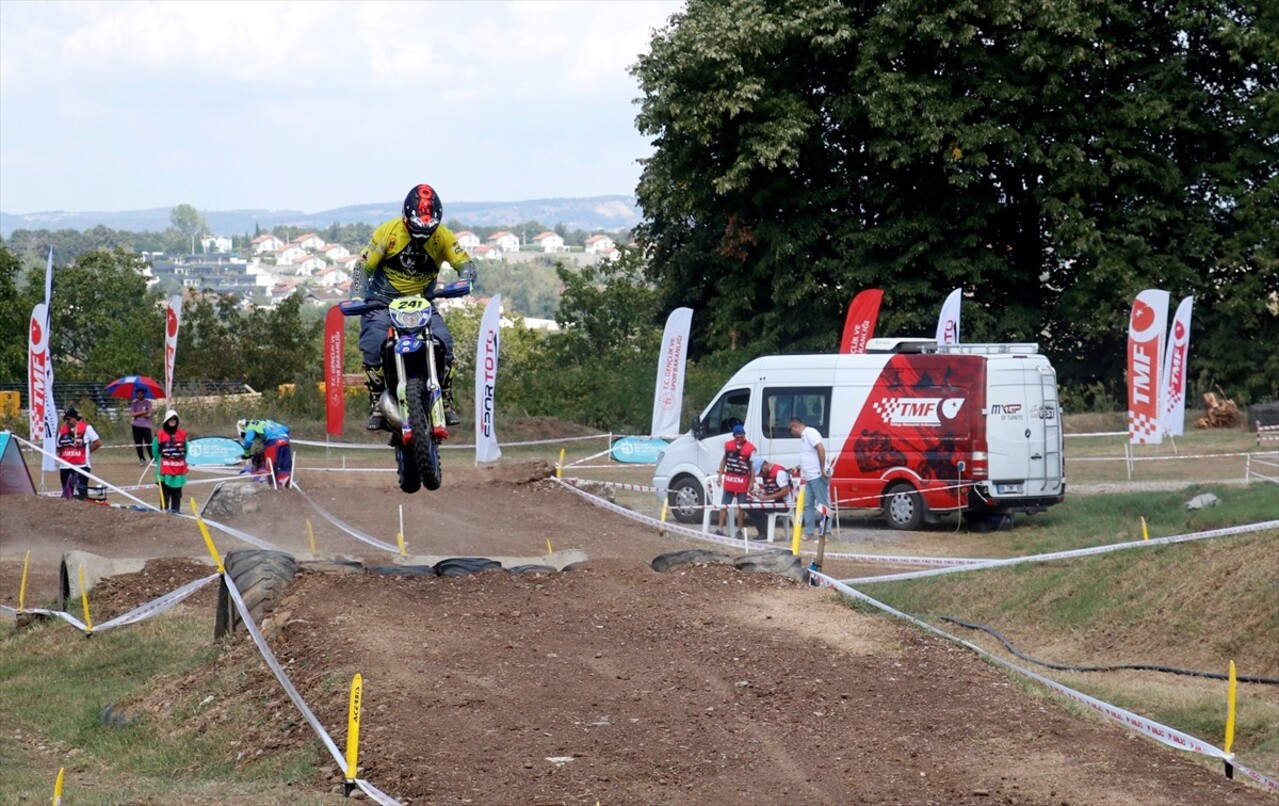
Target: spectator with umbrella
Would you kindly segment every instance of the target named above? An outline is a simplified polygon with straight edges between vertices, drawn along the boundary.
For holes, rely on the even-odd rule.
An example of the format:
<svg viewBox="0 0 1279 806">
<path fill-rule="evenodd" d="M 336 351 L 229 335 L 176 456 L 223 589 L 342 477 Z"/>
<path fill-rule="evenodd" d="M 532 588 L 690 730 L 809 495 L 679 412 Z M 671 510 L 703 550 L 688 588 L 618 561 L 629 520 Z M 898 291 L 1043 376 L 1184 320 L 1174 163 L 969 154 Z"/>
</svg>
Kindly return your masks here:
<svg viewBox="0 0 1279 806">
<path fill-rule="evenodd" d="M 133 441 L 140 465 L 145 466 L 152 457 L 152 399 L 162 396 L 162 389 L 157 382 L 146 376 L 128 375 L 111 382 L 103 390 L 112 397 L 131 398 L 130 410 Z"/>
</svg>

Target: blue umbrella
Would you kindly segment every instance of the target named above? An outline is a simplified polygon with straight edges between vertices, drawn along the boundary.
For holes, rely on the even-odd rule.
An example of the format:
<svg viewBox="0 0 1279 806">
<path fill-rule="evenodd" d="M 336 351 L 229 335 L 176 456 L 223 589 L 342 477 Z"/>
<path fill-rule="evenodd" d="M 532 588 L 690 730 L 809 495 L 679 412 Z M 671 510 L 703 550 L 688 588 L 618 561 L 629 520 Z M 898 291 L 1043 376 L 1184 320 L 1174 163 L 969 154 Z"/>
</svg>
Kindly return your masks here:
<svg viewBox="0 0 1279 806">
<path fill-rule="evenodd" d="M 134 397 L 137 389 L 143 390 L 147 399 L 152 399 L 165 396 L 160 384 L 148 376 L 134 375 L 128 375 L 117 379 L 107 384 L 104 390 L 109 396 L 130 399 Z"/>
</svg>

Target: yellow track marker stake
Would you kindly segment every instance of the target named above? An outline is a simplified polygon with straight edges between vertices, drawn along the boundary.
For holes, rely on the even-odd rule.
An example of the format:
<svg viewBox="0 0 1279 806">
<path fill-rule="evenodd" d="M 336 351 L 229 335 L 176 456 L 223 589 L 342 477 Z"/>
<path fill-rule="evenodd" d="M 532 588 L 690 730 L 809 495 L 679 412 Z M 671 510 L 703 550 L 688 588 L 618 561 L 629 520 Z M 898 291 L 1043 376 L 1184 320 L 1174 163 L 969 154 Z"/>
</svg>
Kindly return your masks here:
<svg viewBox="0 0 1279 806">
<path fill-rule="evenodd" d="M 60 806 L 61 803 L 65 768 L 60 767 L 55 780 L 54 790 L 52 800 L 52 806 Z"/>
<path fill-rule="evenodd" d="M 546 542 L 547 550 L 547 554 L 550 555 L 554 553 L 551 542 L 548 537 Z"/>
<path fill-rule="evenodd" d="M 86 637 L 92 636 L 93 626 L 89 608 L 86 585 L 85 582 L 84 565 L 79 566 L 79 580 L 81 592 L 83 614 L 86 627 Z"/>
<path fill-rule="evenodd" d="M 556 468 L 556 478 L 562 478 L 562 471 L 565 457 L 566 449 L 562 447 L 560 454 L 559 461 Z"/>
<path fill-rule="evenodd" d="M 406 556 L 406 548 L 403 533 L 404 529 L 403 522 L 403 510 L 402 503 L 399 507 L 399 530 L 397 533 L 397 544 L 399 549 L 399 553 L 402 557 Z"/>
<path fill-rule="evenodd" d="M 318 553 L 311 521 L 307 518 L 306 523 L 308 536 L 312 557 L 318 557 Z"/>
<path fill-rule="evenodd" d="M 796 516 L 792 532 L 792 554 L 797 556 L 800 554 L 803 524 L 802 515 L 804 507 L 806 488 L 801 485 L 796 501 Z"/>
<path fill-rule="evenodd" d="M 30 550 L 28 550 L 25 555 L 21 580 L 20 585 L 18 609 L 21 613 L 25 608 L 25 592 L 27 580 L 30 554 Z"/>
<path fill-rule="evenodd" d="M 192 511 L 205 543 L 207 549 L 215 562 L 218 573 L 222 575 L 225 571 L 222 559 L 218 552 L 212 539 L 206 524 L 200 516 L 195 498 L 192 496 L 190 500 Z"/>
<path fill-rule="evenodd" d="M 660 517 L 661 525 L 659 529 L 659 536 L 664 537 L 666 533 L 666 523 L 668 515 L 668 502 L 664 500 L 662 507 Z"/>
<path fill-rule="evenodd" d="M 1143 540 L 1148 540 L 1149 536 L 1148 527 L 1146 520 L 1143 515 L 1140 519 L 1142 528 L 1142 534 Z"/>
<path fill-rule="evenodd" d="M 346 762 L 345 781 L 345 791 L 348 798 L 355 787 L 355 779 L 357 774 L 360 721 L 362 701 L 362 677 L 361 673 L 356 673 L 352 680 L 349 699 L 348 729 L 345 758 Z"/>
<path fill-rule="evenodd" d="M 1234 737 L 1236 714 L 1236 701 L 1237 683 L 1235 662 L 1230 660 L 1228 670 L 1228 711 L 1223 748 L 1226 755 L 1224 762 L 1225 774 L 1228 779 L 1233 779 L 1234 768 L 1231 762 L 1233 755 L 1231 751 Z"/>
</svg>

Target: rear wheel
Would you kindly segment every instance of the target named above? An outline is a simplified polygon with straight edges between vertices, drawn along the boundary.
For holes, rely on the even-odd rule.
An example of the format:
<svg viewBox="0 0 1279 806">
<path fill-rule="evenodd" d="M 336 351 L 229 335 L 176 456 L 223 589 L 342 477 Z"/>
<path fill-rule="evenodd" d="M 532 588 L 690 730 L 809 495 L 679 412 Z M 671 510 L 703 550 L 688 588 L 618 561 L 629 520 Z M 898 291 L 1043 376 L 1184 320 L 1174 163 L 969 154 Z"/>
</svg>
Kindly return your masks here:
<svg viewBox="0 0 1279 806">
<path fill-rule="evenodd" d="M 441 486 L 442 478 L 438 448 L 434 439 L 432 426 L 427 407 L 428 393 L 424 379 L 414 378 L 408 381 L 406 385 L 410 423 L 413 431 L 411 447 L 423 485 L 429 490 L 436 490 Z"/>
<path fill-rule="evenodd" d="M 918 530 L 924 519 L 924 505 L 917 491 L 909 483 L 899 482 L 889 487 L 884 495 L 882 508 L 889 525 L 893 528 L 901 530 Z"/>
<path fill-rule="evenodd" d="M 703 518 L 704 498 L 704 492 L 701 484 L 691 477 L 684 476 L 678 479 L 668 488 L 668 506 L 671 513 L 677 521 L 684 523 L 701 523 Z"/>
</svg>

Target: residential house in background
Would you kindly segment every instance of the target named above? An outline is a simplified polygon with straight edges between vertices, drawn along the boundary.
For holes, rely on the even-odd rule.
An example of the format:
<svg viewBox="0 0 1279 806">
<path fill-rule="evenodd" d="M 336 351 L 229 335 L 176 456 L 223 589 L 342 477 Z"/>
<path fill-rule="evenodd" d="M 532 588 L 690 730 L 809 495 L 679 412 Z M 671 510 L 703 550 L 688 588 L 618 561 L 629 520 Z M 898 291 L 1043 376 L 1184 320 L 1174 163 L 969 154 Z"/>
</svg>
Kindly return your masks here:
<svg viewBox="0 0 1279 806">
<path fill-rule="evenodd" d="M 351 253 L 344 245 L 338 244 L 324 244 L 318 251 L 321 256 L 333 262 L 349 257 Z"/>
<path fill-rule="evenodd" d="M 327 268 L 327 264 L 317 256 L 308 253 L 293 262 L 293 269 L 296 275 L 306 277 L 310 277 Z"/>
<path fill-rule="evenodd" d="M 319 285 L 324 287 L 335 288 L 347 283 L 351 280 L 351 275 L 343 270 L 336 268 L 330 268 L 320 272 L 316 278 Z"/>
<path fill-rule="evenodd" d="M 289 244 L 276 251 L 274 255 L 277 266 L 290 266 L 307 257 L 309 253 L 303 248 L 295 244 Z"/>
<path fill-rule="evenodd" d="M 308 233 L 298 236 L 290 241 L 290 244 L 298 246 L 305 250 L 310 251 L 319 250 L 325 246 L 325 241 L 313 233 Z"/>
<path fill-rule="evenodd" d="M 613 251 L 616 247 L 615 242 L 607 236 L 603 235 L 593 235 L 584 240 L 586 254 L 604 254 Z"/>
<path fill-rule="evenodd" d="M 285 244 L 282 240 L 271 234 L 267 233 L 254 238 L 251 242 L 253 253 L 256 254 L 273 253 L 283 248 Z"/>
<path fill-rule="evenodd" d="M 520 241 L 518 237 L 509 231 L 499 231 L 490 236 L 487 240 L 488 245 L 506 252 L 518 252 L 520 249 Z"/>
<path fill-rule="evenodd" d="M 209 235 L 201 238 L 200 241 L 201 248 L 204 253 L 216 253 L 223 254 L 231 252 L 233 248 L 233 241 L 231 237 L 216 235 Z"/>
<path fill-rule="evenodd" d="M 463 249 L 469 252 L 480 245 L 480 239 L 471 231 L 465 230 L 454 234 L 459 244 Z"/>
<path fill-rule="evenodd" d="M 553 231 L 546 231 L 535 235 L 531 241 L 545 252 L 552 253 L 567 251 L 562 237 Z"/>
<path fill-rule="evenodd" d="M 500 249 L 490 246 L 477 246 L 473 249 L 468 251 L 475 260 L 500 261 L 504 255 Z"/>
</svg>

